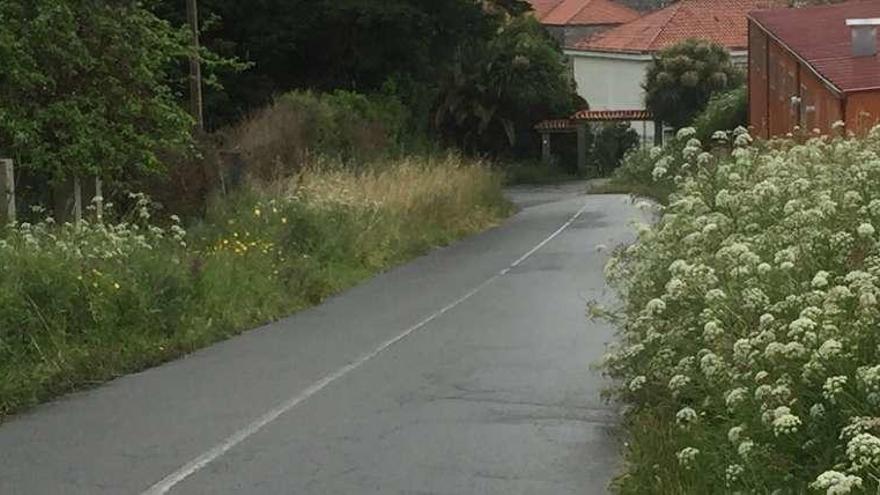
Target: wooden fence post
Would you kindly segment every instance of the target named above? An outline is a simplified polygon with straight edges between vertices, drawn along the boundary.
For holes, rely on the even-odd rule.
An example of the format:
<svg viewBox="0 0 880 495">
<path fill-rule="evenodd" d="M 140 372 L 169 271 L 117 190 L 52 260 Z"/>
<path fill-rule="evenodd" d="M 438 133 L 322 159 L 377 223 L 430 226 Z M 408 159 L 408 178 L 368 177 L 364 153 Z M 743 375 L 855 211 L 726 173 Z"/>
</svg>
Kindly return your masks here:
<svg viewBox="0 0 880 495">
<path fill-rule="evenodd" d="M 74 223 L 78 228 L 81 224 L 82 220 L 82 192 L 81 183 L 79 177 L 74 177 L 74 202 L 73 209 L 74 219 Z"/>
<path fill-rule="evenodd" d="M 552 159 L 551 138 L 551 134 L 548 132 L 541 133 L 542 149 L 542 160 L 545 165 L 549 165 L 552 164 L 553 158 Z"/>
<path fill-rule="evenodd" d="M 97 223 L 102 223 L 103 219 L 103 208 L 104 202 L 102 188 L 102 181 L 100 177 L 95 177 L 95 194 L 94 199 L 96 210 L 96 219 Z"/>
<path fill-rule="evenodd" d="M 577 167 L 579 172 L 583 173 L 586 171 L 587 163 L 588 144 L 587 141 L 587 124 L 582 122 L 577 124 Z"/>
<path fill-rule="evenodd" d="M 15 189 L 14 164 L 12 159 L 0 159 L 0 177 L 2 177 L 2 183 L 0 183 L 3 193 L 0 197 L 1 205 L 8 223 L 13 223 L 17 220 Z"/>
</svg>

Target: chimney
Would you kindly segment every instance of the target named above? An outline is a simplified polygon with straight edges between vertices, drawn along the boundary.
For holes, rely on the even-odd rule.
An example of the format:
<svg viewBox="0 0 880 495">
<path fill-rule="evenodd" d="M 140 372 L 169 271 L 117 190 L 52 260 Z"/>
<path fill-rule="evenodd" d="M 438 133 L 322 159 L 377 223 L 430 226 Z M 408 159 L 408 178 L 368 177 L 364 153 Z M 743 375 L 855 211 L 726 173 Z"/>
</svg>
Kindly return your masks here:
<svg viewBox="0 0 880 495">
<path fill-rule="evenodd" d="M 868 18 L 864 19 L 847 19 L 845 24 L 851 28 L 852 38 L 852 54 L 856 57 L 869 57 L 877 55 L 877 26 L 880 26 L 880 18 Z"/>
</svg>

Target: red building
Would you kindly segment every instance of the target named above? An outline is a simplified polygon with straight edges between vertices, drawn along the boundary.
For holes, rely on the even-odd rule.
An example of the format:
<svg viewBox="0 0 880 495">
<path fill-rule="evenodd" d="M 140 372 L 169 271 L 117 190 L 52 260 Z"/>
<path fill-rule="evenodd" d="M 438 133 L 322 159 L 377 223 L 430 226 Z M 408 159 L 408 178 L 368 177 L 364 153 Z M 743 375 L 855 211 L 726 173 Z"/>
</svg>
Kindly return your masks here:
<svg viewBox="0 0 880 495">
<path fill-rule="evenodd" d="M 791 132 L 796 126 L 808 130 L 818 129 L 823 133 L 830 133 L 835 122 L 842 121 L 848 130 L 858 133 L 864 132 L 880 122 L 880 59 L 877 54 L 877 27 L 880 23 L 880 0 L 855 0 L 842 4 L 796 9 L 786 9 L 754 12 L 749 15 L 749 57 L 748 72 L 749 94 L 749 120 L 755 135 L 767 138 Z"/>
</svg>

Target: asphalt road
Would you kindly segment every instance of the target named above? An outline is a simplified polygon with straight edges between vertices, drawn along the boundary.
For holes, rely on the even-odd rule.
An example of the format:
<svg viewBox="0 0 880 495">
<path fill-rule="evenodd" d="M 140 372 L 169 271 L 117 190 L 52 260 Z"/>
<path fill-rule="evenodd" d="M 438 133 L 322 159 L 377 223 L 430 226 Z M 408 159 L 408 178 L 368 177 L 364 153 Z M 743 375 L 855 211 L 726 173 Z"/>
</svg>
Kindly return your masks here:
<svg viewBox="0 0 880 495">
<path fill-rule="evenodd" d="M 582 196 L 583 184 L 556 187 L 513 189 L 510 196 L 524 208 L 504 225 L 432 253 L 382 275 L 315 308 L 199 352 L 187 358 L 40 407 L 0 426 L 0 493 L 7 494 L 397 494 L 601 494 L 618 466 L 615 416 L 599 398 L 603 380 L 590 368 L 613 335 L 609 327 L 585 321 L 585 300 L 612 298 L 601 273 L 608 252 L 597 252 L 596 245 L 614 246 L 632 240 L 629 221 L 640 215 L 623 196 Z"/>
</svg>

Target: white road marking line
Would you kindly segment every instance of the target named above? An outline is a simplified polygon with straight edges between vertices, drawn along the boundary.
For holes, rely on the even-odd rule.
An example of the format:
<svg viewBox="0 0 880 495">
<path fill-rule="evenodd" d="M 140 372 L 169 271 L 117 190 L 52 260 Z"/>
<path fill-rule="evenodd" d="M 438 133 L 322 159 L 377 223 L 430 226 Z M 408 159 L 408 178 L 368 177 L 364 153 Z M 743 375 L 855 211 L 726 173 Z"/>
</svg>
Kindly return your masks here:
<svg viewBox="0 0 880 495">
<path fill-rule="evenodd" d="M 212 448 L 189 462 L 147 489 L 141 495 L 164 495 L 180 483 L 206 466 L 284 414 L 344 376 L 358 368 L 413 333 L 469 299 L 501 277 L 506 275 L 536 253 L 572 225 L 588 208 L 586 204 L 557 230 L 513 263 L 466 293 L 459 298 L 435 312 L 395 337 L 383 343 L 375 349 L 336 371 L 324 377 L 296 395 L 272 409 L 265 414 L 234 433 Z"/>
</svg>

